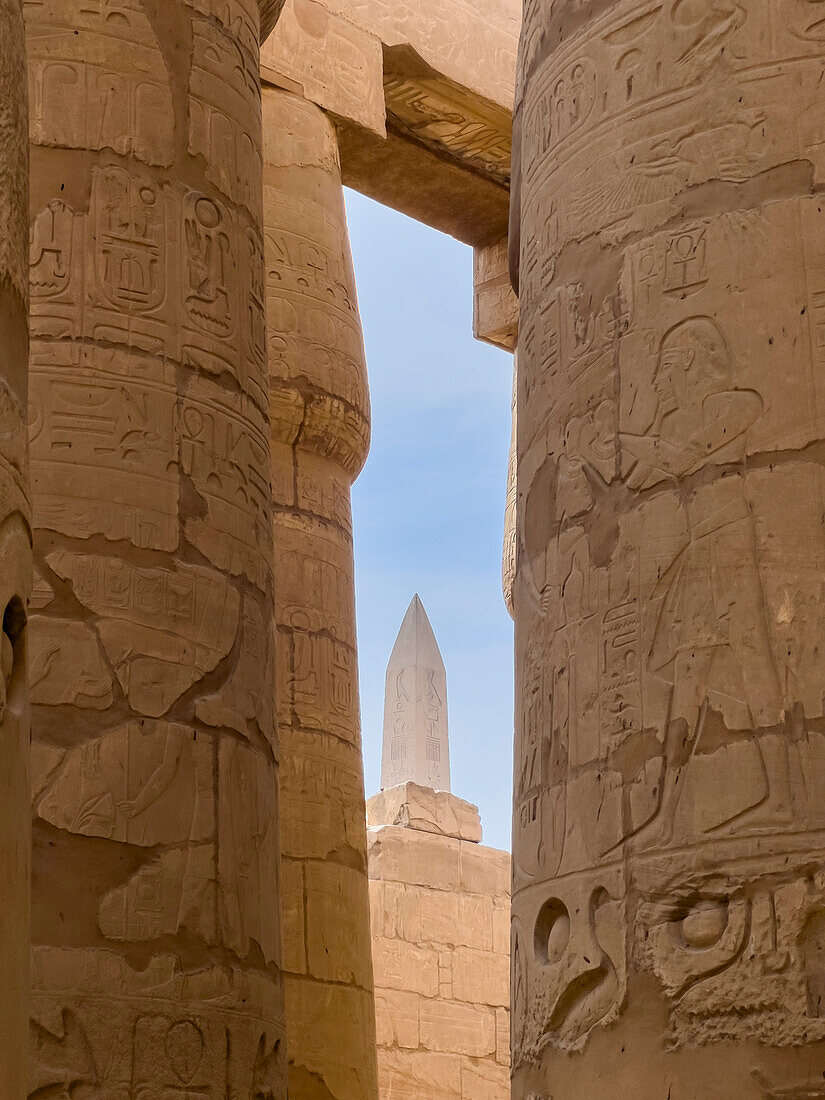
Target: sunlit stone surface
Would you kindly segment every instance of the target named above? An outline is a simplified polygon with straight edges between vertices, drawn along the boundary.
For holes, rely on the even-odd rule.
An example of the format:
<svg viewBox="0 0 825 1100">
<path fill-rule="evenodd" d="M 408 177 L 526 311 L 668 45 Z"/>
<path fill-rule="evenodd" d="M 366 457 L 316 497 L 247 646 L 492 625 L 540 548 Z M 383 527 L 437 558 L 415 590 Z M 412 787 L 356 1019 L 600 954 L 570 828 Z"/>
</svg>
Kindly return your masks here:
<svg viewBox="0 0 825 1100">
<path fill-rule="evenodd" d="M 36 567 L 30 647 L 33 746 L 34 850 L 30 1091 L 33 1096 L 125 1096 L 286 1097 L 286 1061 L 280 965 L 279 862 L 274 703 L 272 508 L 269 481 L 269 391 L 264 322 L 258 7 L 256 0 L 27 0 L 26 5 L 31 109 L 31 445 Z"/>
<path fill-rule="evenodd" d="M 517 631 L 517 733 L 515 754 L 513 1021 L 514 1097 L 668 1097 L 672 1100 L 821 1096 L 825 1074 L 825 864 L 823 858 L 825 747 L 823 632 L 823 346 L 825 242 L 822 76 L 825 12 L 811 0 L 530 3 L 525 8 L 517 94 L 512 226 L 520 295 L 517 440 L 518 538 L 514 600 Z"/>
</svg>

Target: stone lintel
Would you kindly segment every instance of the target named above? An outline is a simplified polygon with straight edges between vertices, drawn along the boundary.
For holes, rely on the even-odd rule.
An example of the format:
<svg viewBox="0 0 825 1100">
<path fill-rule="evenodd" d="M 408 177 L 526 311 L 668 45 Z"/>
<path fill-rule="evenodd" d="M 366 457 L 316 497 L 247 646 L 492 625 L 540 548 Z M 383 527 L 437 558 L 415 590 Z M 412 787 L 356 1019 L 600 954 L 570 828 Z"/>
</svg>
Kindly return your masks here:
<svg viewBox="0 0 825 1100">
<path fill-rule="evenodd" d="M 446 791 L 437 791 L 412 782 L 407 782 L 380 792 L 367 801 L 367 824 L 372 827 L 395 825 L 479 844 L 483 836 L 478 807 Z"/>
<path fill-rule="evenodd" d="M 328 112 L 337 126 L 343 183 L 378 201 L 476 248 L 492 245 L 506 235 L 508 225 L 512 98 L 518 5 L 503 0 L 502 11 L 490 13 L 491 24 L 479 17 L 476 32 L 479 36 L 472 62 L 443 54 L 442 35 L 431 38 L 424 29 L 433 25 L 430 17 L 396 26 L 391 8 L 366 12 L 363 5 L 339 5 L 336 0 L 287 0 L 275 30 L 266 42 L 261 55 L 262 81 L 299 94 Z"/>
</svg>

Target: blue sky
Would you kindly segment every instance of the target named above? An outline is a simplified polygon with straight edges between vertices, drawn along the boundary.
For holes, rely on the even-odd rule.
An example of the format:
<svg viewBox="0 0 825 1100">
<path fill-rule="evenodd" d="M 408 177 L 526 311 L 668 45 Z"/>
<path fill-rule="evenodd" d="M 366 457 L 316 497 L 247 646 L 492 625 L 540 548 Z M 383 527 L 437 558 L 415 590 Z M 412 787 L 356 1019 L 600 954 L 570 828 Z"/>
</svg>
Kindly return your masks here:
<svg viewBox="0 0 825 1100">
<path fill-rule="evenodd" d="M 345 192 L 370 379 L 372 410 L 371 456 L 353 491 L 360 680 L 367 795 L 379 788 L 384 676 L 392 645 L 410 599 L 417 590 L 430 617 L 447 669 L 453 792 L 480 806 L 485 843 L 509 850 L 513 715 L 512 625 L 502 600 L 500 582 L 501 542 L 509 442 L 512 357 L 472 338 L 472 253 L 469 248 L 351 191 Z"/>
</svg>

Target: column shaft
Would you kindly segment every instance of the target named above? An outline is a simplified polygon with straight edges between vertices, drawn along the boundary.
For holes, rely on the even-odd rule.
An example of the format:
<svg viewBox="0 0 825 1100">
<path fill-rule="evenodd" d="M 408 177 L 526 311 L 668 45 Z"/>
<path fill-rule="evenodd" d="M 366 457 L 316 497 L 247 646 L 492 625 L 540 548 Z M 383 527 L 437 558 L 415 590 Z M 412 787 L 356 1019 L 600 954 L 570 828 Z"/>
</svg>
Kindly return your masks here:
<svg viewBox="0 0 825 1100">
<path fill-rule="evenodd" d="M 513 1018 L 515 1098 L 537 1095 L 640 1097 L 711 1100 L 819 1094 L 825 1072 L 825 864 L 823 860 L 825 741 L 823 442 L 825 435 L 825 227 L 822 98 L 823 12 L 809 0 L 532 3 L 526 5 L 521 47 L 514 229 L 520 228 L 518 405 L 517 736 L 515 776 Z"/>
<path fill-rule="evenodd" d="M 366 457 L 369 433 L 368 389 L 334 129 L 320 109 L 287 92 L 264 90 L 264 209 L 275 523 L 279 722 L 282 749 L 281 808 L 285 987 L 289 1041 L 290 1095 L 299 1100 L 371 1100 L 376 1094 L 376 1063 L 363 781 L 358 697 L 350 488 Z"/>
<path fill-rule="evenodd" d="M 31 644 L 34 828 L 31 1089 L 36 1096 L 79 1092 L 112 1099 L 129 1096 L 286 1097 L 278 892 L 277 762 L 274 733 L 273 562 L 261 224 L 261 123 L 257 0 L 27 0 L 32 152 L 31 245 L 32 389 L 30 411 L 36 571 Z"/>
<path fill-rule="evenodd" d="M 0 613 L 3 619 L 0 634 L 0 895 L 0 1052 L 0 1096 L 21 1100 L 26 1092 L 30 863 L 29 780 L 29 719 L 26 668 L 26 607 L 31 584 L 31 542 L 27 440 L 28 331 L 27 322 L 28 284 L 27 265 L 29 158 L 24 30 L 20 0 L 0 0 L 0 265 Z"/>
</svg>

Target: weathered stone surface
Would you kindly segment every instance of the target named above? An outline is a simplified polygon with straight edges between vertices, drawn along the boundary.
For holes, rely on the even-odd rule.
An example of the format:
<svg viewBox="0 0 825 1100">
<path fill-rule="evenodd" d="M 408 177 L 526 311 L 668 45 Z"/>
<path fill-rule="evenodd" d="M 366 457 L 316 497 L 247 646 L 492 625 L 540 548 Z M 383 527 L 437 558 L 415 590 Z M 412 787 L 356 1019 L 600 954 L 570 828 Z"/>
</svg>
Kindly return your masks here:
<svg viewBox="0 0 825 1100">
<path fill-rule="evenodd" d="M 383 790 L 367 801 L 367 822 L 369 826 L 401 825 L 422 831 L 475 842 L 481 842 L 482 832 L 478 808 L 447 791 L 437 791 L 412 781 Z"/>
<path fill-rule="evenodd" d="M 325 1100 L 329 1096 L 345 1098 L 376 1096 L 375 1069 L 365 1085 L 364 1054 L 364 1034 L 368 1034 L 374 1041 L 370 1053 L 374 1061 L 375 1014 L 372 990 L 367 991 L 354 986 L 318 982 L 310 979 L 296 980 L 290 977 L 285 982 L 287 1019 L 304 1021 L 307 1028 L 306 1033 L 300 1033 L 301 1063 L 290 1065 L 289 1096 L 302 1100 Z"/>
<path fill-rule="evenodd" d="M 298 94 L 331 112 L 336 119 L 344 182 L 382 202 L 479 248 L 494 245 L 506 234 L 510 156 L 510 129 L 520 8 L 519 0 L 496 0 L 494 4 L 462 0 L 360 1 L 354 4 L 337 0 L 288 0 L 283 13 L 263 52 L 263 80 Z"/>
<path fill-rule="evenodd" d="M 414 1052 L 392 1049 L 380 1050 L 380 1078 L 381 1096 L 401 1100 L 419 1100 L 423 1097 L 437 1097 L 441 1100 L 462 1100 L 461 1082 L 462 1060 L 458 1055 L 435 1053 L 421 1050 Z M 506 1096 L 506 1092 L 501 1092 L 500 1097 Z"/>
<path fill-rule="evenodd" d="M 518 301 L 511 286 L 508 263 L 508 243 L 506 238 L 493 245 L 474 249 L 474 278 L 473 336 L 509 351 L 515 350 L 518 332 Z"/>
<path fill-rule="evenodd" d="M 28 375 L 27 274 L 27 213 L 29 174 L 25 48 L 20 0 L 0 0 L 0 265 L 0 614 L 0 892 L 0 971 L 3 987 L 0 1003 L 0 1094 L 12 1100 L 21 1100 L 26 1091 L 26 1068 L 30 872 L 29 785 L 29 706 L 26 673 L 27 605 L 32 583 L 30 509 L 28 499 L 28 457 L 26 441 Z"/>
<path fill-rule="evenodd" d="M 378 1048 L 379 1093 L 382 1098 L 446 1096 L 468 1097 L 487 1096 L 502 1100 L 508 1095 L 509 935 L 501 935 L 501 915 L 509 916 L 509 856 L 475 843 L 396 824 L 368 829 Z M 466 852 L 474 853 L 473 874 L 462 880 L 461 867 Z M 486 876 L 477 868 L 488 863 Z"/>
<path fill-rule="evenodd" d="M 287 0 L 277 28 L 261 51 L 261 72 L 263 81 L 291 90 L 337 116 L 345 118 L 382 137 L 386 136 L 383 78 L 383 57 L 380 39 L 315 0 Z"/>
<path fill-rule="evenodd" d="M 602 2 L 525 6 L 516 115 L 513 228 L 519 230 L 518 547 L 514 590 L 518 684 L 514 814 L 513 979 L 514 1098 L 557 1095 L 725 1099 L 820 1095 L 825 1071 L 822 946 L 825 878 L 821 845 L 823 769 L 822 476 L 823 171 L 820 80 L 825 24 L 820 4 L 805 0 Z"/>
<path fill-rule="evenodd" d="M 32 380 L 29 416 L 38 583 L 31 628 L 34 761 L 34 843 L 30 1093 L 34 1096 L 286 1096 L 286 1073 L 278 886 L 277 762 L 274 731 L 273 568 L 261 187 L 258 0 L 26 1 L 33 165 L 30 210 Z"/>
<path fill-rule="evenodd" d="M 514 354 L 511 424 L 511 442 L 509 451 L 502 551 L 502 592 L 509 615 L 514 616 L 514 585 L 516 573 L 516 562 L 519 542 L 518 529 L 518 492 L 517 471 L 518 465 L 517 440 L 518 354 Z"/>
<path fill-rule="evenodd" d="M 420 598 L 416 594 L 409 605 L 395 642 L 386 670 L 381 783 L 383 790 L 410 782 L 437 790 L 450 791 L 450 779 L 446 670 L 430 623 Z"/>
<path fill-rule="evenodd" d="M 282 751 L 281 816 L 288 965 L 285 975 L 291 1097 L 370 1100 L 377 1095 L 363 779 L 357 682 L 350 487 L 365 460 L 369 438 L 369 403 L 365 363 L 346 224 L 335 130 L 319 108 L 289 92 L 267 88 L 264 93 L 264 209 L 276 577 L 278 723 Z"/>
</svg>

